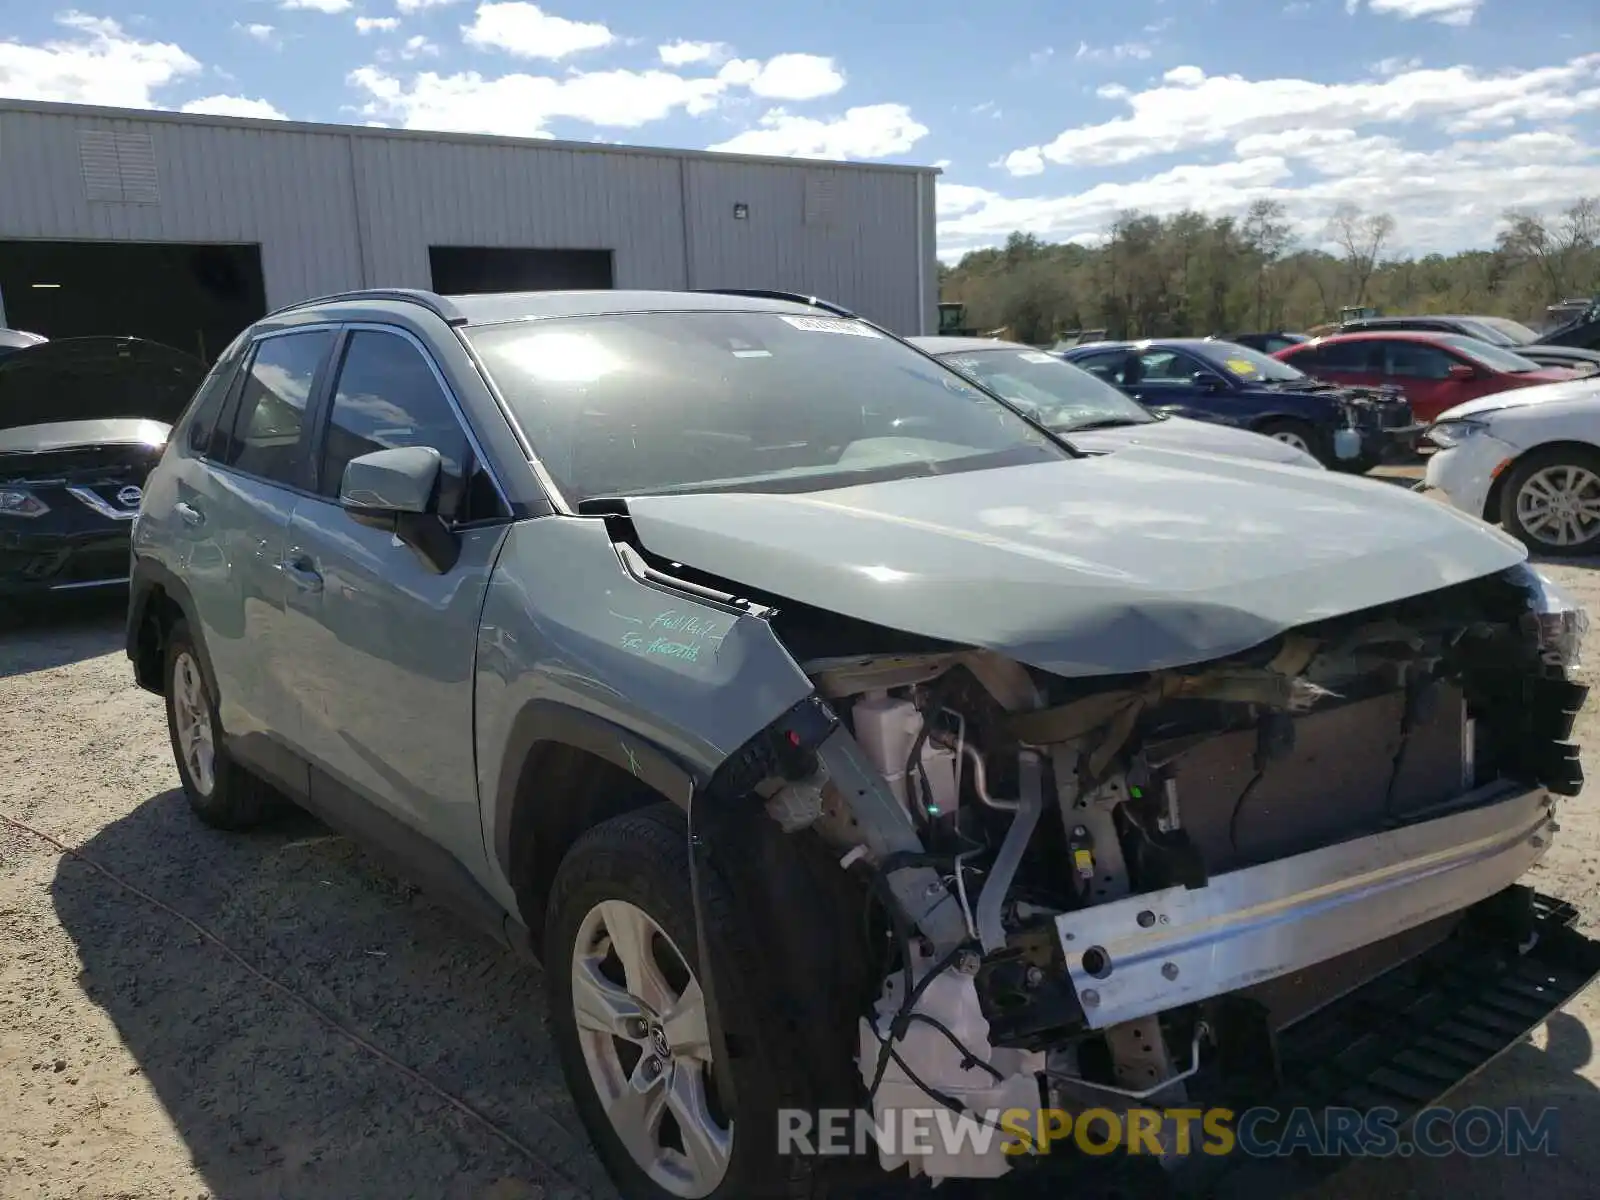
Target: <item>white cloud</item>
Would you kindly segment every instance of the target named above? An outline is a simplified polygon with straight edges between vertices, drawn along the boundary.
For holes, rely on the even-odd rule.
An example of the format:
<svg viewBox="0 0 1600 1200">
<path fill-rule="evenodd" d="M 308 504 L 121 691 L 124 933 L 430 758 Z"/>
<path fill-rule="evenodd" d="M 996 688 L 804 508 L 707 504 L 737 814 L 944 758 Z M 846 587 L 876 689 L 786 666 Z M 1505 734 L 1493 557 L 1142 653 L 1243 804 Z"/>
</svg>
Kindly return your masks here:
<svg viewBox="0 0 1600 1200">
<path fill-rule="evenodd" d="M 536 5 L 522 0 L 506 0 L 506 2 L 479 4 L 472 24 L 462 27 L 464 40 L 475 47 L 500 50 L 517 57 L 558 60 L 585 51 L 607 47 L 618 39 L 605 24 L 576 21 L 546 13 Z"/>
<path fill-rule="evenodd" d="M 1450 26 L 1465 26 L 1471 23 L 1485 0 L 1368 0 L 1368 8 L 1373 14 L 1388 15 L 1404 20 L 1426 19 Z M 1347 5 L 1347 11 L 1354 11 L 1359 5 L 1359 0 L 1351 0 Z"/>
<path fill-rule="evenodd" d="M 186 113 L 279 120 L 288 119 L 286 114 L 265 100 L 229 95 L 214 95 L 185 103 L 179 110 Z"/>
<path fill-rule="evenodd" d="M 769 99 L 799 101 L 815 99 L 835 93 L 843 88 L 846 80 L 831 58 L 801 53 L 779 54 L 763 63 L 758 60 L 736 60 L 725 65 L 720 72 L 721 76 L 733 83 L 746 87 L 754 94 Z"/>
<path fill-rule="evenodd" d="M 417 128 L 539 137 L 550 137 L 549 122 L 562 118 L 617 128 L 636 128 L 681 110 L 694 117 L 712 111 L 729 93 L 741 89 L 767 99 L 809 100 L 839 89 L 844 79 L 828 59 L 807 55 L 780 55 L 770 60 L 732 60 L 710 75 L 691 77 L 660 69 L 570 72 L 556 77 L 519 73 L 495 77 L 473 71 L 444 75 L 429 71 L 406 81 L 378 66 L 365 66 L 348 75 L 348 82 L 365 94 L 361 116 Z M 406 59 L 438 50 L 427 40 L 413 37 L 399 56 Z M 889 105 L 860 111 L 872 114 Z M 751 132 L 771 135 L 766 127 Z"/>
<path fill-rule="evenodd" d="M 423 56 L 437 56 L 439 52 L 439 47 L 422 35 L 414 35 L 406 40 L 400 54 L 402 58 L 408 60 Z"/>
<path fill-rule="evenodd" d="M 234 28 L 255 40 L 265 43 L 272 43 L 274 39 L 274 26 L 262 23 L 241 24 L 236 22 Z"/>
<path fill-rule="evenodd" d="M 1130 42 L 1098 47 L 1092 46 L 1085 42 L 1080 41 L 1074 56 L 1079 61 L 1110 63 L 1132 60 L 1147 60 L 1152 56 L 1153 50 L 1148 44 L 1139 42 Z"/>
<path fill-rule="evenodd" d="M 351 74 L 350 82 L 367 94 L 364 117 L 392 120 L 408 128 L 501 134 L 510 136 L 549 137 L 549 121 L 564 118 L 617 128 L 633 128 L 667 117 L 679 108 L 695 116 L 711 110 L 726 85 L 715 78 L 688 79 L 663 71 L 607 71 L 578 74 L 558 79 L 524 74 L 487 78 L 474 71 L 444 76 L 428 71 L 407 83 L 374 67 L 362 67 Z"/>
<path fill-rule="evenodd" d="M 0 94 L 11 98 L 145 108 L 156 107 L 151 93 L 175 80 L 201 71 L 201 64 L 175 43 L 142 41 L 126 33 L 116 21 L 68 11 L 56 20 L 74 35 L 32 46 L 0 40 Z"/>
<path fill-rule="evenodd" d="M 447 6 L 460 2 L 460 0 L 397 0 L 396 7 L 403 14 L 411 14 L 424 9 Z"/>
<path fill-rule="evenodd" d="M 1526 120 L 1553 121 L 1600 109 L 1600 54 L 1588 54 L 1556 66 L 1488 74 L 1466 67 L 1406 70 L 1384 79 L 1328 84 L 1290 78 L 1249 80 L 1241 76 L 1208 76 L 1198 67 L 1186 66 L 1167 71 L 1162 84 L 1126 97 L 1130 115 L 1107 122 L 1068 129 L 1049 143 L 1014 150 L 1003 160 L 1014 175 L 1037 174 L 1046 163 L 1076 166 L 1126 164 L 1151 156 L 1191 151 L 1255 134 L 1302 128 L 1331 129 L 1435 120 L 1454 133 Z"/>
<path fill-rule="evenodd" d="M 397 29 L 400 23 L 398 18 L 390 17 L 378 18 L 363 17 L 356 17 L 355 25 L 359 33 L 364 34 L 372 32 L 389 32 Z"/>
<path fill-rule="evenodd" d="M 830 120 L 796 116 L 776 108 L 761 118 L 757 127 L 708 148 L 715 151 L 762 155 L 834 159 L 875 159 L 906 152 L 930 131 L 915 119 L 904 104 L 880 104 L 847 109 L 841 117 Z"/>
<path fill-rule="evenodd" d="M 678 67 L 705 63 L 715 65 L 724 61 L 731 55 L 730 47 L 721 42 L 715 42 L 678 40 L 672 43 L 660 45 L 657 50 L 659 59 L 665 66 Z"/>
<path fill-rule="evenodd" d="M 337 14 L 349 10 L 352 6 L 353 0 L 280 0 L 280 8 L 287 10 L 309 10 L 327 14 Z"/>
<path fill-rule="evenodd" d="M 1233 143 L 1234 160 L 1215 164 L 1186 164 L 1128 183 L 1104 183 L 1074 194 L 1007 197 L 990 189 L 940 182 L 937 189 L 941 255 L 950 259 L 967 250 L 1001 242 L 1012 230 L 1024 230 L 1054 241 L 1091 240 L 1121 211 L 1132 208 L 1165 215 L 1188 207 L 1213 214 L 1240 213 L 1255 199 L 1283 201 L 1307 245 L 1318 243 L 1334 205 L 1347 201 L 1397 217 L 1399 242 L 1410 252 L 1447 251 L 1490 243 L 1504 209 L 1515 206 L 1548 209 L 1565 206 L 1578 196 L 1600 193 L 1600 145 L 1587 143 L 1571 131 L 1544 129 L 1495 139 L 1461 138 L 1434 150 L 1411 149 L 1392 136 L 1364 136 L 1354 130 L 1313 127 L 1249 134 Z"/>
<path fill-rule="evenodd" d="M 1384 58 L 1373 64 L 1372 70 L 1377 74 L 1387 76 L 1398 74 L 1419 68 L 1422 64 L 1422 59 L 1417 57 L 1401 58 L 1396 56 Z"/>
</svg>

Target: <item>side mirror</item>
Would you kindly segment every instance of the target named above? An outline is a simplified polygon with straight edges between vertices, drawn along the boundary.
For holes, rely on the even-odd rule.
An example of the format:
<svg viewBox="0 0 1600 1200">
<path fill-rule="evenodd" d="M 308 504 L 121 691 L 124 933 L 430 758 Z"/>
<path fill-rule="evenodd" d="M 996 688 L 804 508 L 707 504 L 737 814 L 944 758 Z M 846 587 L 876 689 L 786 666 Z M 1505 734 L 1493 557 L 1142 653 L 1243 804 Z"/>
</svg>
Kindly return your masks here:
<svg viewBox="0 0 1600 1200">
<path fill-rule="evenodd" d="M 442 455 L 433 447 L 404 447 L 375 451 L 350 460 L 345 469 L 340 486 L 340 504 L 356 523 L 390 532 L 413 549 L 429 568 L 440 575 L 452 568 L 459 557 L 459 542 L 436 511 L 436 496 L 442 468 Z"/>
<path fill-rule="evenodd" d="M 1448 379 L 1462 381 L 1476 378 L 1478 374 L 1477 370 L 1470 365 L 1458 363 L 1451 365 L 1448 369 Z"/>
<path fill-rule="evenodd" d="M 1226 389 L 1226 382 L 1217 374 L 1207 371 L 1196 371 L 1192 377 L 1192 381 L 1197 388 L 1203 391 L 1212 392 L 1220 391 Z"/>
</svg>

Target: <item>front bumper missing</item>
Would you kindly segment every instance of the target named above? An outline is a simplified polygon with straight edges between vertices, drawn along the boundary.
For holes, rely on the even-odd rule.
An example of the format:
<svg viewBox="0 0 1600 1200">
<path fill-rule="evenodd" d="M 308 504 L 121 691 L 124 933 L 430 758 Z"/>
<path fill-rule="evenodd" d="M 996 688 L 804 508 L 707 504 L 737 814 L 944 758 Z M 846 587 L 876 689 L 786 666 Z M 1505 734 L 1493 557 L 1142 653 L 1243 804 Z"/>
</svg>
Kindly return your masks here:
<svg viewBox="0 0 1600 1200">
<path fill-rule="evenodd" d="M 1332 959 L 1477 903 L 1513 884 L 1546 852 L 1555 826 L 1551 799 L 1543 789 L 1525 789 L 1498 783 L 1459 798 L 1449 814 L 1215 877 L 1203 888 L 1174 887 L 1067 914 L 1056 919 L 1057 935 L 1072 983 L 1089 1026 L 1100 1029 L 1218 996 Z"/>
</svg>

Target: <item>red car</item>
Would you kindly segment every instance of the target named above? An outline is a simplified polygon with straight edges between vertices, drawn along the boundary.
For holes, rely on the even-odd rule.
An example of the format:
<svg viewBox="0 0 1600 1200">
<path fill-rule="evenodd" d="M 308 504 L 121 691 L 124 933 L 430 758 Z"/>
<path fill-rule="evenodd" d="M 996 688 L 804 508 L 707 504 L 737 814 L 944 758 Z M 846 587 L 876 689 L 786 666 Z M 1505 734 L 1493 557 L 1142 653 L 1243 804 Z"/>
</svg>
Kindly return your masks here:
<svg viewBox="0 0 1600 1200">
<path fill-rule="evenodd" d="M 1375 331 L 1322 337 L 1280 350 L 1274 356 L 1317 378 L 1338 384 L 1369 387 L 1396 386 L 1404 393 L 1418 422 L 1433 422 L 1442 412 L 1470 400 L 1508 389 L 1573 379 L 1582 373 L 1564 368 L 1544 367 L 1499 347 L 1466 336 L 1433 332 Z"/>
</svg>

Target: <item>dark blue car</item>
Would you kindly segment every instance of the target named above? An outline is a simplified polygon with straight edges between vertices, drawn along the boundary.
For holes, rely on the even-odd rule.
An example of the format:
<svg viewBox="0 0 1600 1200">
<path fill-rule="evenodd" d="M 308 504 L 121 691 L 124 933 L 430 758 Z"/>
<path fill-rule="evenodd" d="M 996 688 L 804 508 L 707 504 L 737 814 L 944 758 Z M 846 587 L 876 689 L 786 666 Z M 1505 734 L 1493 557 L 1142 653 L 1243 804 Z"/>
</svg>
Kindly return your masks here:
<svg viewBox="0 0 1600 1200">
<path fill-rule="evenodd" d="M 1155 412 L 1229 425 L 1262 433 L 1307 451 L 1329 467 L 1363 472 L 1383 461 L 1408 454 L 1421 427 L 1414 424 L 1408 403 L 1395 391 L 1334 386 L 1320 382 L 1288 364 L 1244 346 L 1214 339 L 1158 339 L 1133 342 L 1099 342 L 1062 351 L 1060 357 L 1110 382 Z"/>
</svg>

